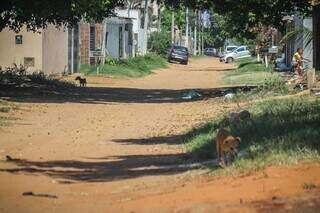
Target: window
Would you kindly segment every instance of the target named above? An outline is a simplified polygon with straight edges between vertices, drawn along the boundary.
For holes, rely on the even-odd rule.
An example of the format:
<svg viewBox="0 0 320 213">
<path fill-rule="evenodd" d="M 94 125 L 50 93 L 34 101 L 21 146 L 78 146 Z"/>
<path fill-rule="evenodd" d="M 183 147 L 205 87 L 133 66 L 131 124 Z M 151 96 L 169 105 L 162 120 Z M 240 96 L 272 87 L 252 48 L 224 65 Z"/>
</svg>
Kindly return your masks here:
<svg viewBox="0 0 320 213">
<path fill-rule="evenodd" d="M 96 30 L 95 25 L 91 25 L 90 27 L 89 38 L 89 47 L 90 51 L 94 51 L 96 49 L 95 45 L 96 47 L 96 39 L 95 41 Z M 95 64 L 95 59 L 94 57 L 90 57 L 89 59 L 89 63 L 92 65 Z"/>
<path fill-rule="evenodd" d="M 237 52 L 241 52 L 245 51 L 245 47 L 241 47 L 237 49 Z"/>
<path fill-rule="evenodd" d="M 35 58 L 33 57 L 25 57 L 24 60 L 24 67 L 34 67 L 35 65 Z"/>
<path fill-rule="evenodd" d="M 92 25 L 90 27 L 90 41 L 89 39 L 90 45 L 90 50 L 95 50 L 95 27 L 96 26 Z"/>
<path fill-rule="evenodd" d="M 119 57 L 121 58 L 123 55 L 123 36 L 122 29 L 123 29 L 121 25 L 119 28 Z"/>
<path fill-rule="evenodd" d="M 21 35 L 16 35 L 15 38 L 15 44 L 22 44 L 23 40 L 23 36 Z"/>
</svg>

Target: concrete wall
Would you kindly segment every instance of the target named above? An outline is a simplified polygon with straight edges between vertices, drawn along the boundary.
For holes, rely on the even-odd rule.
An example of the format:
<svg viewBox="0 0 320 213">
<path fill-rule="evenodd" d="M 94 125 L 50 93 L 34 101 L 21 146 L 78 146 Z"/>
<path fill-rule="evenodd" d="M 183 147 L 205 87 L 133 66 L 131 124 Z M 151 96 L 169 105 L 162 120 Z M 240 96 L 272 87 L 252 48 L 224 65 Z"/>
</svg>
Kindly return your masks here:
<svg viewBox="0 0 320 213">
<path fill-rule="evenodd" d="M 317 5 L 316 4 L 313 8 L 313 45 L 314 49 L 313 62 L 314 67 L 318 70 L 320 70 L 320 3 L 318 0 Z"/>
<path fill-rule="evenodd" d="M 313 44 L 312 42 L 308 44 L 307 43 L 308 38 L 306 37 L 308 36 L 304 35 L 303 43 L 304 53 L 304 57 L 312 61 L 309 64 L 310 69 L 312 66 L 313 68 Z M 303 26 L 311 31 L 312 31 L 313 21 L 312 23 L 312 18 L 308 18 L 303 20 Z"/>
<path fill-rule="evenodd" d="M 141 14 L 140 9 L 132 9 L 130 12 L 130 17 L 132 20 L 133 27 L 132 28 L 132 32 L 137 35 L 137 39 L 134 41 L 132 42 L 135 44 L 133 48 L 135 48 L 132 50 L 134 55 L 139 52 L 142 53 L 143 51 L 143 44 L 144 46 L 143 37 L 143 33 L 144 33 L 143 29 L 140 28 L 141 22 Z M 119 18 L 120 17 L 128 17 L 128 11 L 127 9 L 118 9 L 116 12 Z M 134 38 L 134 35 L 133 36 Z"/>
<path fill-rule="evenodd" d="M 42 44 L 43 50 L 42 52 L 43 66 L 42 70 L 46 73 L 44 74 L 62 73 L 66 68 L 68 64 L 68 31 L 63 29 L 59 30 L 55 27 L 51 25 L 48 28 L 43 31 Z"/>
<path fill-rule="evenodd" d="M 35 59 L 35 66 L 30 69 L 33 70 L 42 70 L 42 34 L 38 33 L 29 32 L 24 28 L 17 34 L 6 29 L 0 32 L 0 66 L 4 67 L 7 66 L 12 66 L 12 63 L 20 64 L 24 65 L 24 57 L 31 57 Z M 15 44 L 15 35 L 22 35 L 22 44 Z"/>
<path fill-rule="evenodd" d="M 122 26 L 118 24 L 116 24 L 108 23 L 106 27 L 106 31 L 108 32 L 107 44 L 107 55 L 113 58 L 119 58 L 119 26 Z"/>
<path fill-rule="evenodd" d="M 129 43 L 129 31 L 133 31 L 128 27 L 127 31 L 125 31 L 125 28 L 126 24 L 131 25 L 132 29 L 132 20 L 130 19 L 114 18 L 108 18 L 106 21 L 106 30 L 108 33 L 107 44 L 106 42 L 107 48 L 107 55 L 113 58 L 120 58 L 119 50 L 120 46 L 120 39 L 121 39 L 119 35 L 120 33 L 120 27 L 122 27 L 122 38 L 121 43 L 124 48 L 121 49 L 122 53 L 122 58 L 126 58 L 132 55 L 132 47 Z"/>
</svg>

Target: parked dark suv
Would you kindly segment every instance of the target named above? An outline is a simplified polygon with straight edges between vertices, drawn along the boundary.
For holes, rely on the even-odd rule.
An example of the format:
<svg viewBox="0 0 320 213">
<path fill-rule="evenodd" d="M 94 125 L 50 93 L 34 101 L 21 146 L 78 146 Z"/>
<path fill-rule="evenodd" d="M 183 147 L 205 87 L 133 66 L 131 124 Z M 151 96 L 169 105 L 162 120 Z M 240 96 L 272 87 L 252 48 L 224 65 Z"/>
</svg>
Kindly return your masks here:
<svg viewBox="0 0 320 213">
<path fill-rule="evenodd" d="M 179 62 L 186 65 L 188 64 L 189 55 L 188 48 L 181 46 L 177 46 L 175 45 L 171 47 L 168 53 L 168 62 L 175 61 Z"/>
</svg>

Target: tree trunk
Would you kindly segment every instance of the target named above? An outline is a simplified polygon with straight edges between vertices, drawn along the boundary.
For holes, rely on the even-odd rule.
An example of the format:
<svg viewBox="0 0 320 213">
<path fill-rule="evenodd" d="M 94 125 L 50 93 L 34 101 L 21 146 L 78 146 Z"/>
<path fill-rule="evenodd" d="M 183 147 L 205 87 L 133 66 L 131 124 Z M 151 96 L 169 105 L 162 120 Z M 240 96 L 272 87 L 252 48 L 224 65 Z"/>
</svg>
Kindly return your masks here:
<svg viewBox="0 0 320 213">
<path fill-rule="evenodd" d="M 162 31 L 161 30 L 161 6 L 163 5 L 159 4 L 158 7 L 158 24 L 157 29 L 158 27 L 158 32 Z"/>
<path fill-rule="evenodd" d="M 193 53 L 196 57 L 197 53 L 197 18 L 198 20 L 197 15 L 197 11 L 195 12 L 196 16 L 195 20 L 194 33 L 194 44 L 193 51 L 194 49 Z"/>
<path fill-rule="evenodd" d="M 185 40 L 185 45 L 188 49 L 189 47 L 189 9 L 187 6 L 186 11 L 186 25 Z"/>
<path fill-rule="evenodd" d="M 147 52 L 148 35 L 148 26 L 149 16 L 148 12 L 149 4 L 149 0 L 145 0 L 144 11 L 144 41 L 143 54 L 144 56 Z"/>
<path fill-rule="evenodd" d="M 201 38 L 202 42 L 202 46 L 201 44 L 202 47 L 201 48 L 201 55 L 205 54 L 204 53 L 204 27 L 202 22 L 202 40 Z"/>
<path fill-rule="evenodd" d="M 175 15 L 174 11 L 172 11 L 172 15 L 171 20 L 172 18 L 171 23 L 171 38 L 172 42 L 170 43 L 175 44 Z"/>
<path fill-rule="evenodd" d="M 198 41 L 198 53 L 200 56 L 201 52 L 201 12 L 199 9 L 198 14 L 198 21 L 199 31 L 199 35 L 198 38 L 199 36 Z"/>
</svg>

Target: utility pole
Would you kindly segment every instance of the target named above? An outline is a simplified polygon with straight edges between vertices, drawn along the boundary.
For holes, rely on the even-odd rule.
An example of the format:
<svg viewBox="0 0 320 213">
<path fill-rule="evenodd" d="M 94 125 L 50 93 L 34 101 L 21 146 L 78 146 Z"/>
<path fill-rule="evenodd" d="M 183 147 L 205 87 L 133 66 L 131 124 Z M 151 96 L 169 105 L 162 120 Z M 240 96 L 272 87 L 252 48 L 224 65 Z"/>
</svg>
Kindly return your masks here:
<svg viewBox="0 0 320 213">
<path fill-rule="evenodd" d="M 158 6 L 158 21 L 157 26 L 158 24 L 157 28 L 158 26 L 158 32 L 162 31 L 161 30 L 161 10 L 162 4 L 160 3 L 156 6 Z"/>
<path fill-rule="evenodd" d="M 145 0 L 144 11 L 144 39 L 143 43 L 144 41 L 143 50 L 143 54 L 144 56 L 147 52 L 148 35 L 148 26 L 149 16 L 148 12 L 149 4 L 149 0 Z"/>
<path fill-rule="evenodd" d="M 105 62 L 106 56 L 107 45 L 106 47 L 107 44 L 106 43 L 107 36 L 106 38 L 106 19 L 104 19 L 102 23 L 103 26 L 102 35 L 103 33 L 102 38 L 102 46 L 101 50 L 103 51 L 102 53 L 103 61 L 102 59 L 102 64 L 106 63 Z"/>
<path fill-rule="evenodd" d="M 172 11 L 171 20 L 172 18 L 171 23 L 171 43 L 174 44 L 175 42 L 175 13 L 173 9 L 172 8 Z"/>
<path fill-rule="evenodd" d="M 194 50 L 193 54 L 196 55 L 197 55 L 197 22 L 198 16 L 197 18 L 198 14 L 197 16 L 197 9 L 195 12 L 196 16 L 195 19 L 194 34 L 194 49 L 192 50 Z"/>
<path fill-rule="evenodd" d="M 185 34 L 186 32 L 185 39 L 186 39 L 185 44 L 186 47 L 189 48 L 189 9 L 190 8 L 186 7 L 186 30 Z"/>
<path fill-rule="evenodd" d="M 198 23 L 199 29 L 198 44 L 198 53 L 200 56 L 201 52 L 201 23 L 202 25 L 201 20 L 201 12 L 202 11 L 198 10 Z"/>
<path fill-rule="evenodd" d="M 204 53 L 204 25 L 202 22 L 202 40 L 201 38 L 202 42 L 201 47 L 202 45 L 201 50 L 201 55 L 205 54 Z"/>
</svg>

